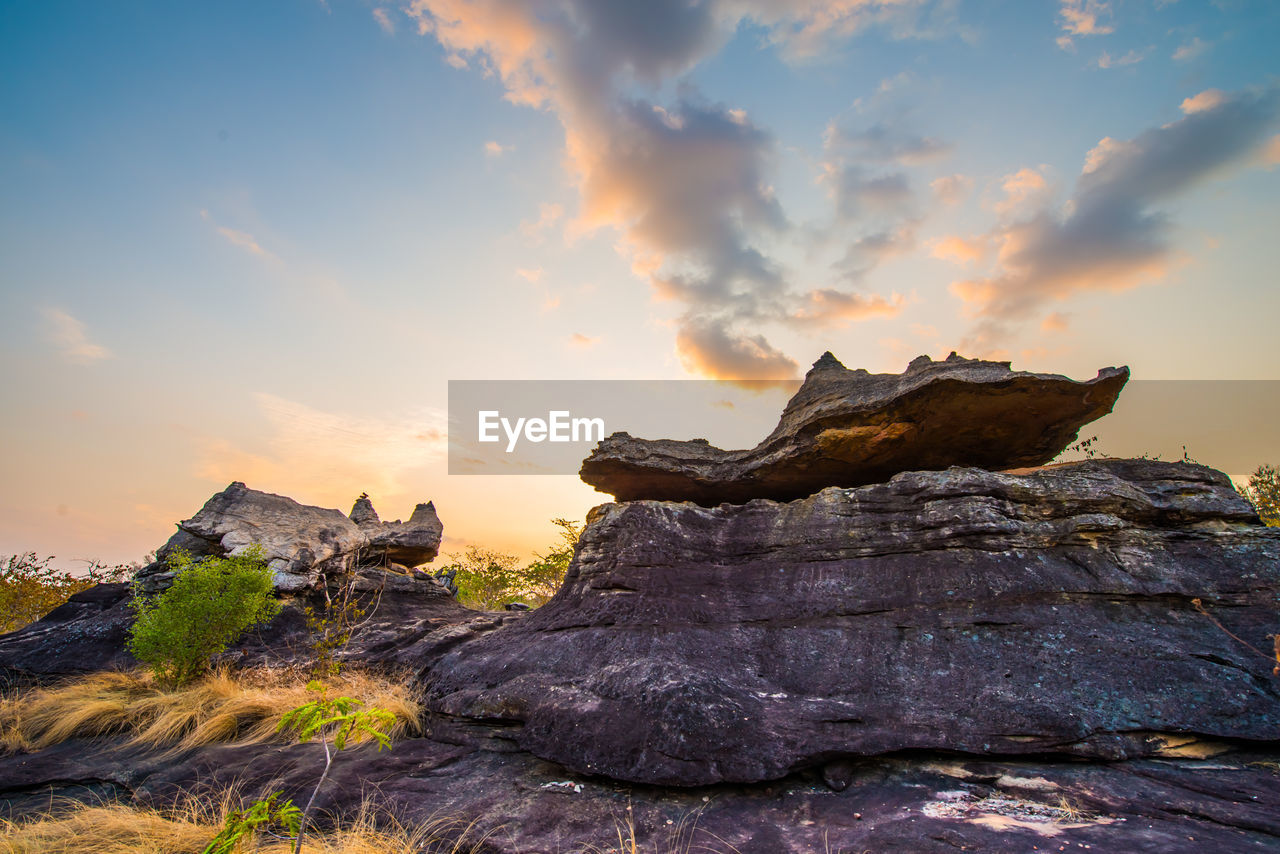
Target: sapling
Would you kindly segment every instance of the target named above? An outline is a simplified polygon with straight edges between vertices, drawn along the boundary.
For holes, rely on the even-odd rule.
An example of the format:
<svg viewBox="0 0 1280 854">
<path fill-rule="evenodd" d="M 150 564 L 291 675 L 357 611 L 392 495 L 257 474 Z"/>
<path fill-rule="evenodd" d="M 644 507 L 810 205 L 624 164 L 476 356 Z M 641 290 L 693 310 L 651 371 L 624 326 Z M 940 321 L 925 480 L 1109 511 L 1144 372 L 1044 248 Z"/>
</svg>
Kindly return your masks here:
<svg viewBox="0 0 1280 854">
<path fill-rule="evenodd" d="M 325 763 L 320 777 L 301 815 L 293 852 L 298 854 L 316 797 L 326 781 L 336 754 L 344 749 L 352 739 L 365 735 L 376 740 L 379 752 L 384 747 L 390 748 L 391 742 L 387 732 L 395 721 L 394 713 L 377 707 L 361 708 L 363 702 L 344 696 L 330 699 L 323 684 L 318 681 L 311 681 L 306 688 L 319 694 L 319 699 L 288 712 L 280 722 L 276 732 L 297 731 L 299 741 L 305 743 L 318 736 L 324 749 Z"/>
</svg>

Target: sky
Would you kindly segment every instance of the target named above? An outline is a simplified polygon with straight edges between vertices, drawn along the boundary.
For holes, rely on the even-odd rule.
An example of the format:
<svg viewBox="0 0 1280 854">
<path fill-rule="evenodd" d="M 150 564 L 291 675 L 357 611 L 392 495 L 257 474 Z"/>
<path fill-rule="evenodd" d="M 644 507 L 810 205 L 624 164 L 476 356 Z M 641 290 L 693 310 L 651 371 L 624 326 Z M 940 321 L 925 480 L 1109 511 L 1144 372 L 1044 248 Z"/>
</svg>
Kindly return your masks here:
<svg viewBox="0 0 1280 854">
<path fill-rule="evenodd" d="M 526 555 L 557 541 L 551 517 L 581 518 L 605 497 L 571 477 L 480 477 L 447 474 L 448 380 L 796 378 L 826 349 L 850 366 L 899 373 L 916 354 L 984 356 L 1087 380 L 1102 366 L 1127 364 L 1140 380 L 1279 380 L 1280 5 L 1269 0 L 313 0 L 108 3 L 2 0 L 0 18 L 0 555 L 33 551 L 59 560 L 138 561 L 231 480 L 343 511 L 367 491 L 384 518 L 407 518 L 417 501 L 434 500 L 445 527 L 445 553 L 475 544 Z"/>
</svg>

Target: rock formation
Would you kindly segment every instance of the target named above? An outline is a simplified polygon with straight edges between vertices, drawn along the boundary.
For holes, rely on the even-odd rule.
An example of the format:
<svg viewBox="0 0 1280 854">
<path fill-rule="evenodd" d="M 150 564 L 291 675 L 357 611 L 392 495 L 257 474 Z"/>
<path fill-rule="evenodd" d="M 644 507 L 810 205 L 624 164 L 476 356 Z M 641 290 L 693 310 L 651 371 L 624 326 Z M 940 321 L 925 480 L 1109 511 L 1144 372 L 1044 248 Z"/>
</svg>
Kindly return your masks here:
<svg viewBox="0 0 1280 854">
<path fill-rule="evenodd" d="M 295 600 L 355 566 L 357 590 L 380 605 L 341 655 L 376 667 L 414 667 L 425 705 L 424 734 L 385 752 L 350 750 L 317 804 L 326 813 L 355 812 L 371 790 L 403 820 L 474 819 L 486 851 L 517 854 L 612 847 L 632 825 L 644 850 L 796 854 L 818 851 L 1246 851 L 1275 849 L 1280 838 L 1280 684 L 1269 638 L 1280 631 L 1280 530 L 1265 527 L 1224 475 L 1203 466 L 1142 460 L 1092 460 L 1036 468 L 1114 403 L 1128 371 L 1109 368 L 1089 383 L 1011 371 L 1005 363 L 916 360 L 901 378 L 847 371 L 828 355 L 816 364 L 769 439 L 753 452 L 722 452 L 700 443 L 606 440 L 583 466 L 584 478 L 623 497 L 666 496 L 604 505 L 592 511 L 562 588 L 548 604 L 531 612 L 481 614 L 464 609 L 435 581 L 364 565 L 411 562 L 438 549 L 440 530 L 432 505 L 420 505 L 408 523 L 384 524 L 363 495 L 349 517 L 233 485 L 215 498 L 167 544 L 218 555 L 261 542 Z M 0 801 L 12 816 L 46 809 L 51 796 L 164 804 L 186 791 L 235 783 L 249 799 L 280 789 L 296 800 L 314 786 L 319 745 L 213 746 L 181 754 L 127 745 L 122 737 L 0 757 Z M 100 585 L 0 643 L 0 677 L 27 679 L 129 663 L 122 644 L 129 617 L 125 585 Z M 308 638 L 296 603 L 236 649 L 242 662 L 285 662 Z"/>
<path fill-rule="evenodd" d="M 1268 649 L 1267 635 L 1280 629 L 1280 530 L 1265 528 L 1225 476 L 1203 466 L 1150 461 L 1094 460 L 1011 474 L 968 468 L 902 473 L 884 484 L 851 489 L 832 488 L 790 504 L 763 500 L 714 508 L 644 501 L 605 505 L 594 510 L 562 590 L 528 618 L 458 647 L 423 668 L 421 677 L 432 708 L 451 716 L 521 724 L 510 736 L 528 751 L 575 770 L 633 782 L 684 786 L 769 780 L 838 759 L 926 749 L 988 755 L 1060 754 L 1109 760 L 1155 755 L 1186 736 L 1275 743 L 1280 737 L 1280 683 L 1269 659 L 1231 635 Z"/>
<path fill-rule="evenodd" d="M 771 434 L 752 450 L 724 451 L 703 441 L 643 440 L 618 432 L 605 439 L 583 463 L 580 476 L 587 483 L 621 501 L 642 500 L 694 501 L 706 506 L 762 498 L 793 501 L 830 486 L 850 487 L 883 482 L 902 471 L 939 470 L 958 464 L 996 470 L 1047 463 L 1075 439 L 1080 427 L 1110 412 L 1128 377 L 1128 368 L 1105 368 L 1089 382 L 1076 382 L 1058 375 L 1011 371 L 1009 363 L 965 359 L 954 354 L 938 363 L 925 356 L 913 360 L 903 375 L 873 375 L 864 370 L 848 370 L 829 352 L 815 363 Z"/>
<path fill-rule="evenodd" d="M 173 549 L 181 548 L 196 556 L 237 554 L 254 545 L 261 547 L 275 575 L 277 591 L 294 591 L 317 588 L 328 578 L 341 575 L 358 567 L 394 564 L 409 568 L 431 561 L 437 555 L 443 528 L 432 503 L 418 504 L 408 521 L 381 522 L 368 497 L 363 494 L 356 502 L 349 517 L 336 510 L 303 505 L 289 498 L 248 488 L 237 481 L 209 499 L 195 516 L 178 524 L 178 531 L 157 553 L 158 560 L 138 573 L 145 590 L 164 587 L 171 577 L 164 560 Z"/>
</svg>

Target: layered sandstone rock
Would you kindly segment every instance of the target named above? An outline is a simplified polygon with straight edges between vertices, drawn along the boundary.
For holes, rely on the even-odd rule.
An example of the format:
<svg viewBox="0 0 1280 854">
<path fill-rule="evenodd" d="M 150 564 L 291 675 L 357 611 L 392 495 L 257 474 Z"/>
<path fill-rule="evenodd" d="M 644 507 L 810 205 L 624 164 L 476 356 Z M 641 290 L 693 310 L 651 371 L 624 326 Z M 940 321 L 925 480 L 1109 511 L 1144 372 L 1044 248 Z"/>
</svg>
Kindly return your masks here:
<svg viewBox="0 0 1280 854">
<path fill-rule="evenodd" d="M 995 470 L 1045 464 L 1075 440 L 1080 427 L 1110 412 L 1129 375 L 1128 368 L 1105 368 L 1089 382 L 1076 382 L 1062 376 L 1011 371 L 1009 363 L 965 359 L 954 354 L 941 363 L 919 356 L 902 375 L 871 374 L 864 370 L 848 370 L 828 352 L 809 371 L 801 388 L 787 405 L 775 430 L 752 450 L 723 451 L 703 441 L 643 440 L 618 432 L 605 439 L 583 463 L 580 476 L 587 483 L 621 501 L 646 500 L 694 501 L 710 507 L 723 502 L 742 503 L 757 497 L 786 501 L 805 497 L 831 485 L 849 487 L 882 482 L 903 471 L 936 470 L 959 464 Z"/>
<path fill-rule="evenodd" d="M 769 780 L 838 759 L 929 749 L 988 755 L 1057 754 L 1104 759 L 1155 755 L 1185 736 L 1275 743 L 1280 737 L 1280 682 L 1263 650 L 1280 624 L 1280 530 L 1265 528 L 1224 475 L 1202 466 L 1139 460 L 1069 463 L 1015 475 L 968 468 L 899 474 L 887 483 L 853 489 L 832 488 L 791 504 L 762 500 L 710 509 L 686 503 L 638 501 L 595 509 L 563 588 L 551 602 L 522 620 L 460 645 L 425 665 L 420 676 L 432 709 L 449 716 L 516 726 L 508 736 L 532 753 L 575 770 L 635 782 L 682 785 Z"/>
</svg>

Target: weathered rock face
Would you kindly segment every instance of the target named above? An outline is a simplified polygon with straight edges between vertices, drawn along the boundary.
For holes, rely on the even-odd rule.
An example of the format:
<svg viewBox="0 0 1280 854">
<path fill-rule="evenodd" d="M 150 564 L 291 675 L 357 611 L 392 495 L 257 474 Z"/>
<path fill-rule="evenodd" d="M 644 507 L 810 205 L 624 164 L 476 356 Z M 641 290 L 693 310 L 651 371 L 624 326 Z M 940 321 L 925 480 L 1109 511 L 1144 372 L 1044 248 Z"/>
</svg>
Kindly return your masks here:
<svg viewBox="0 0 1280 854">
<path fill-rule="evenodd" d="M 840 759 L 924 748 L 978 754 L 1061 754 L 1108 759 L 1154 755 L 1169 747 L 1171 734 L 1280 743 L 1280 685 L 1266 656 L 1243 645 L 1225 630 L 1263 650 L 1280 624 L 1280 530 L 1264 528 L 1224 475 L 1197 465 L 1105 459 L 1008 474 L 969 468 L 899 474 L 887 483 L 854 489 L 832 488 L 787 505 L 763 500 L 715 508 L 647 501 L 605 505 L 594 510 L 563 588 L 552 601 L 527 617 L 428 660 L 420 675 L 432 709 L 446 715 L 517 726 L 509 736 L 539 757 L 619 780 L 676 785 L 761 781 Z"/>
<path fill-rule="evenodd" d="M 196 556 L 239 554 L 254 544 L 262 548 L 275 576 L 275 586 L 280 592 L 319 588 L 324 579 L 347 573 L 358 566 L 396 563 L 411 567 L 427 562 L 437 555 L 443 528 L 432 503 L 418 504 L 408 522 L 381 522 L 366 496 L 357 501 L 350 518 L 336 510 L 303 505 L 289 498 L 248 488 L 237 481 L 209 499 L 195 516 L 178 524 L 178 531 L 157 553 L 159 560 L 139 573 L 140 582 L 152 589 L 165 586 L 171 577 L 163 560 L 174 548 L 182 548 Z"/>
<path fill-rule="evenodd" d="M 694 501 L 710 507 L 722 502 L 741 503 L 757 498 L 784 500 L 803 498 L 831 485 L 849 487 L 883 482 L 899 472 L 972 466 L 995 470 L 1045 464 L 1075 440 L 1080 427 L 1110 412 L 1128 377 L 1128 368 L 1105 368 L 1089 382 L 1075 382 L 1063 376 L 1012 371 L 1008 362 L 971 360 L 953 355 L 940 363 L 921 355 L 900 375 L 874 375 L 862 370 L 848 370 L 828 352 L 814 364 L 773 432 L 752 450 L 724 451 L 703 441 L 643 440 L 618 432 L 603 440 L 581 467 L 582 480 L 621 501 L 644 500 Z"/>
</svg>

